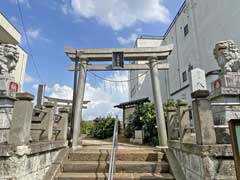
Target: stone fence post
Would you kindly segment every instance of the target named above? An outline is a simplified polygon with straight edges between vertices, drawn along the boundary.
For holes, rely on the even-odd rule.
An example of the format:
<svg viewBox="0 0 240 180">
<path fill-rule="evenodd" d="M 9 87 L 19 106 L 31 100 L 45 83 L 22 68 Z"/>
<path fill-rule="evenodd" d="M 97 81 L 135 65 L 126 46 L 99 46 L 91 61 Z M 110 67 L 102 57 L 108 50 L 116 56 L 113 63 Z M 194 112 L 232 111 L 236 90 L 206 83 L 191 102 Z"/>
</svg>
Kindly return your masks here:
<svg viewBox="0 0 240 180">
<path fill-rule="evenodd" d="M 196 136 L 196 140 L 197 144 L 202 145 L 207 145 L 216 144 L 216 135 L 214 127 L 214 121 L 212 112 L 211 108 L 211 104 L 209 100 L 207 98 L 209 95 L 209 91 L 207 90 L 197 90 L 191 94 L 194 99 L 192 103 L 194 120 L 195 124 Z"/>
<path fill-rule="evenodd" d="M 44 102 L 43 106 L 46 108 L 44 110 L 48 113 L 44 117 L 42 121 L 42 128 L 44 129 L 43 133 L 40 137 L 40 141 L 51 141 L 52 139 L 53 133 L 54 117 L 54 104 L 51 102 Z"/>
<path fill-rule="evenodd" d="M 171 106 L 167 108 L 167 123 L 168 139 L 171 140 L 177 140 L 179 137 L 179 131 L 176 130 L 176 128 L 179 128 L 179 123 L 177 119 L 176 120 L 176 115 L 177 111 L 176 108 Z"/>
<path fill-rule="evenodd" d="M 59 112 L 62 117 L 62 118 L 58 124 L 58 126 L 61 130 L 58 136 L 57 135 L 57 140 L 67 140 L 68 123 L 69 112 L 67 108 L 59 108 Z"/>
<path fill-rule="evenodd" d="M 34 100 L 34 96 L 32 94 L 28 93 L 20 93 L 16 94 L 16 96 L 17 101 L 15 103 L 13 111 L 12 121 L 9 134 L 9 138 L 8 143 L 14 145 L 25 145 L 29 143 L 30 135 L 30 131 L 32 118 L 33 108 L 33 104 L 34 103 L 30 102 Z"/>
<path fill-rule="evenodd" d="M 177 111 L 179 122 L 179 129 L 180 139 L 181 141 L 188 127 L 190 127 L 190 120 L 189 113 L 187 111 L 188 107 L 188 103 L 187 102 L 182 100 L 178 100 L 178 107 Z"/>
</svg>

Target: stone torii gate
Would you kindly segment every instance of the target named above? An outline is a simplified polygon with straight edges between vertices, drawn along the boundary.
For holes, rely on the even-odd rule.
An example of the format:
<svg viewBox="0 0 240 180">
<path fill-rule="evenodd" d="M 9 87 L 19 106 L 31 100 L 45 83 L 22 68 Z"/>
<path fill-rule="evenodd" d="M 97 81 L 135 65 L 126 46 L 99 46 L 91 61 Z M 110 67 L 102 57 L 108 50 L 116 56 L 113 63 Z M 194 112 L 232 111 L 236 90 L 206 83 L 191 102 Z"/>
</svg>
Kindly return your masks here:
<svg viewBox="0 0 240 180">
<path fill-rule="evenodd" d="M 71 70 L 79 71 L 79 76 L 78 81 L 76 87 L 74 112 L 73 123 L 73 133 L 72 146 L 77 148 L 78 144 L 78 140 L 80 132 L 80 122 L 82 118 L 82 111 L 87 71 L 102 71 L 125 70 L 150 70 L 151 74 L 152 87 L 153 93 L 156 112 L 156 117 L 159 140 L 161 146 L 167 146 L 167 134 L 164 115 L 162 103 L 160 84 L 158 70 L 165 70 L 169 69 L 169 63 L 161 63 L 169 56 L 173 49 L 173 45 L 163 45 L 165 46 L 155 47 L 121 48 L 92 48 L 88 49 L 84 48 L 73 48 L 65 47 L 64 50 L 67 55 L 71 60 L 75 62 L 75 67 L 70 67 L 70 71 Z M 128 64 L 124 65 L 124 61 L 146 61 L 149 63 L 143 64 Z M 111 61 L 114 63 L 111 65 L 107 64 L 105 65 L 89 64 L 95 62 L 106 62 Z M 81 64 L 78 67 L 78 62 Z"/>
</svg>

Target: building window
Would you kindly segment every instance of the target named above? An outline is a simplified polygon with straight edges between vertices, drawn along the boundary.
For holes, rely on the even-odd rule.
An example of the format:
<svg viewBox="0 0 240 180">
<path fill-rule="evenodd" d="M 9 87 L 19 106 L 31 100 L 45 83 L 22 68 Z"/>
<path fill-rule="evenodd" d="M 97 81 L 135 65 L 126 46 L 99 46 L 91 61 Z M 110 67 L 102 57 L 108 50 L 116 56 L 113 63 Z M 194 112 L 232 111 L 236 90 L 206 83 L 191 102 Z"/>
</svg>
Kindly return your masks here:
<svg viewBox="0 0 240 180">
<path fill-rule="evenodd" d="M 184 36 L 187 36 L 189 32 L 189 28 L 187 23 L 184 27 Z"/>
<path fill-rule="evenodd" d="M 183 83 L 184 82 L 188 81 L 187 80 L 187 72 L 185 70 L 182 74 Z"/>
</svg>

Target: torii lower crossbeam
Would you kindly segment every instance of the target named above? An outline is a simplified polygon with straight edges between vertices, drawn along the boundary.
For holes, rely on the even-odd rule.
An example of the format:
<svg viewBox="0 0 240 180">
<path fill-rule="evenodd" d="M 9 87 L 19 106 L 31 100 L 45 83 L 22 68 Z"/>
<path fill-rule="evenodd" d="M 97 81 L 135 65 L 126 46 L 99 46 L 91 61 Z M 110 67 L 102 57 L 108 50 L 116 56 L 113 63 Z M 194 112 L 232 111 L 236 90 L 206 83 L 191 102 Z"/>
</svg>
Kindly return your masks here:
<svg viewBox="0 0 240 180">
<path fill-rule="evenodd" d="M 112 71 L 116 70 L 120 71 L 133 70 L 150 70 L 150 68 L 148 64 L 127 64 L 122 68 L 116 69 L 112 68 L 112 65 L 87 65 L 86 68 L 87 71 Z M 158 64 L 157 66 L 159 71 L 160 70 L 168 70 L 169 68 L 169 64 L 167 63 L 162 63 L 164 64 Z M 71 66 L 67 69 L 70 71 L 75 71 L 75 66 Z M 79 71 L 80 68 L 76 69 Z"/>
</svg>

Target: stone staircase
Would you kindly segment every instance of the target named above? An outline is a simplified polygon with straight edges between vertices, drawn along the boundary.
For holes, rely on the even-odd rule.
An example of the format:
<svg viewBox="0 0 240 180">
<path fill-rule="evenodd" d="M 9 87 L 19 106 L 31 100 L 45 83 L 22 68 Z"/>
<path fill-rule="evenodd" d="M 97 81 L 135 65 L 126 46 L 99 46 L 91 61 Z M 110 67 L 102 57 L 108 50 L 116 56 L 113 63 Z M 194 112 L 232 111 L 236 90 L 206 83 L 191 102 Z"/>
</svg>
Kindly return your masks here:
<svg viewBox="0 0 240 180">
<path fill-rule="evenodd" d="M 114 180 L 141 179 L 167 180 L 173 180 L 174 178 L 170 172 L 169 166 L 164 153 L 156 151 L 152 149 L 135 148 L 127 149 L 124 148 L 117 151 L 116 162 L 116 172 L 114 176 Z M 86 147 L 75 151 L 70 151 L 67 157 L 64 161 L 61 168 L 61 173 L 54 179 L 59 180 L 102 180 L 107 179 L 109 166 L 108 161 L 110 157 L 110 149 L 86 148 Z"/>
</svg>

